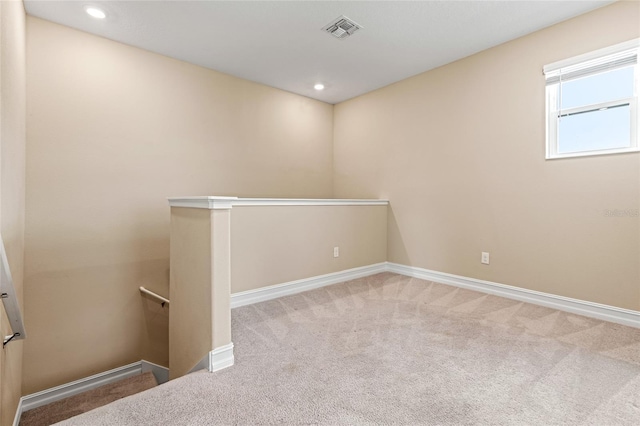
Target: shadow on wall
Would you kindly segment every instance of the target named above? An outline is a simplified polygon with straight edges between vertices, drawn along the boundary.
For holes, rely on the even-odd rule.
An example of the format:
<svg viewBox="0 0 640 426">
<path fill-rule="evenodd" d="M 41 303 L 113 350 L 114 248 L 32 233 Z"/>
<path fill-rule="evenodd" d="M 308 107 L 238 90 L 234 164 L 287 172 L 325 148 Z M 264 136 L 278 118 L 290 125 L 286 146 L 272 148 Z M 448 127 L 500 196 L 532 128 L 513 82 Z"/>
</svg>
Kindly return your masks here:
<svg viewBox="0 0 640 426">
<path fill-rule="evenodd" d="M 388 243 L 387 250 L 387 261 L 397 263 L 404 265 L 413 266 L 409 258 L 396 216 L 393 209 L 393 205 L 390 203 L 388 210 L 388 220 L 387 239 Z M 391 253 L 393 253 L 393 258 L 391 257 Z"/>
<path fill-rule="evenodd" d="M 163 366 L 168 367 L 169 363 L 169 355 L 168 351 L 169 345 L 169 319 L 170 305 L 166 304 L 162 306 L 161 302 L 147 295 L 141 294 L 141 302 L 143 313 L 143 321 L 142 342 L 141 359 Z M 152 287 L 151 291 L 156 291 Z"/>
<path fill-rule="evenodd" d="M 141 285 L 163 294 L 168 294 L 168 258 L 135 262 L 107 264 L 75 269 L 48 270 L 26 277 L 24 290 L 25 299 L 29 301 L 25 306 L 25 325 L 30 334 L 25 343 L 23 382 L 23 395 L 32 393 L 143 359 L 162 365 L 168 365 L 168 307 L 163 308 L 157 303 L 144 299 L 139 290 Z M 43 353 L 47 353 L 48 363 L 37 362 Z"/>
<path fill-rule="evenodd" d="M 140 263 L 139 274 L 136 280 L 136 288 L 139 294 L 142 310 L 141 347 L 140 358 L 165 367 L 169 367 L 169 316 L 170 308 L 169 304 L 162 305 L 158 300 L 138 291 L 141 286 L 169 299 L 169 258 Z"/>
</svg>

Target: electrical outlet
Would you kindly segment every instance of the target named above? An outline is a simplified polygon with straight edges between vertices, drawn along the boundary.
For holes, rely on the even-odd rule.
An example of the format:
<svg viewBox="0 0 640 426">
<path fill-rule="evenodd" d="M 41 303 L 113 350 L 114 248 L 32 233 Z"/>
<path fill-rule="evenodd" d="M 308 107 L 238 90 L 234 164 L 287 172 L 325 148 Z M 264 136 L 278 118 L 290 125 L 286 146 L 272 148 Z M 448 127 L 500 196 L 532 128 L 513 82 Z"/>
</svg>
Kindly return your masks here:
<svg viewBox="0 0 640 426">
<path fill-rule="evenodd" d="M 335 258 L 339 257 L 339 247 L 334 247 L 333 252 L 333 257 Z"/>
<path fill-rule="evenodd" d="M 490 262 L 490 254 L 487 252 L 481 252 L 481 263 L 483 264 L 487 264 L 487 266 Z"/>
</svg>

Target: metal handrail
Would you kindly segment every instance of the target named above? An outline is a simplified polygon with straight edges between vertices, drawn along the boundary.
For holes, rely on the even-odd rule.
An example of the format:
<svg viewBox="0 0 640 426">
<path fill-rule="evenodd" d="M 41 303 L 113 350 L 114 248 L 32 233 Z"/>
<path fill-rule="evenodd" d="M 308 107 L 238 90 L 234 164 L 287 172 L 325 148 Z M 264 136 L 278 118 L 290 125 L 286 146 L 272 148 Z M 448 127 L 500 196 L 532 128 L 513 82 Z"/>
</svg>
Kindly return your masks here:
<svg viewBox="0 0 640 426">
<path fill-rule="evenodd" d="M 11 274 L 2 237 L 0 235 L 0 295 L 13 333 L 3 337 L 3 347 L 10 342 L 16 340 L 21 340 L 26 338 L 26 333 Z"/>
<path fill-rule="evenodd" d="M 161 301 L 161 304 L 164 308 L 164 304 L 170 304 L 170 300 L 163 297 L 149 290 L 142 286 L 140 286 L 139 289 L 141 292 L 149 295 Z"/>
</svg>

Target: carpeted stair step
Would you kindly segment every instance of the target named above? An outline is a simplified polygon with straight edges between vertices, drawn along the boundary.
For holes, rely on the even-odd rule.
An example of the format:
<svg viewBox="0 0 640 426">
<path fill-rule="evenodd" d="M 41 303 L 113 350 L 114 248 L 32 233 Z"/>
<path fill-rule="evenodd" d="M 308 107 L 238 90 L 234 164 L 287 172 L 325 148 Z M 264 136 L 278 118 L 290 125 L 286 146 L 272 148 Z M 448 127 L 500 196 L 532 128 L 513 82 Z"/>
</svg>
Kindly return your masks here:
<svg viewBox="0 0 640 426">
<path fill-rule="evenodd" d="M 24 412 L 21 417 L 19 426 L 47 426 L 83 413 L 125 397 L 147 390 L 158 385 L 158 384 L 152 372 L 148 372 L 128 378 L 109 384 Z"/>
</svg>

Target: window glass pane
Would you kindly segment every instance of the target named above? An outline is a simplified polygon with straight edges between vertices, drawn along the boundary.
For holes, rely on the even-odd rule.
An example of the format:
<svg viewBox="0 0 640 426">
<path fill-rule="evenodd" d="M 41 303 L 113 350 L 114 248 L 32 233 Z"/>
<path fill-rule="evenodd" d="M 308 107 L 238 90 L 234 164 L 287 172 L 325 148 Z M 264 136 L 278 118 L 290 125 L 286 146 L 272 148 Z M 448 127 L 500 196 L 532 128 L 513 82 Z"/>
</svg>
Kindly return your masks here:
<svg viewBox="0 0 640 426">
<path fill-rule="evenodd" d="M 567 153 L 630 147 L 630 107 L 627 106 L 612 108 L 562 117 L 559 121 L 558 153 Z"/>
<path fill-rule="evenodd" d="M 570 81 L 561 84 L 561 108 L 564 109 L 594 104 L 620 99 L 628 98 L 633 96 L 634 68 L 631 66 Z"/>
</svg>

